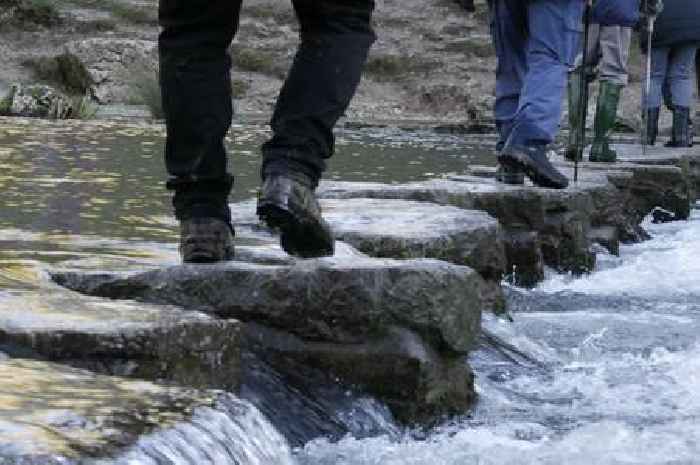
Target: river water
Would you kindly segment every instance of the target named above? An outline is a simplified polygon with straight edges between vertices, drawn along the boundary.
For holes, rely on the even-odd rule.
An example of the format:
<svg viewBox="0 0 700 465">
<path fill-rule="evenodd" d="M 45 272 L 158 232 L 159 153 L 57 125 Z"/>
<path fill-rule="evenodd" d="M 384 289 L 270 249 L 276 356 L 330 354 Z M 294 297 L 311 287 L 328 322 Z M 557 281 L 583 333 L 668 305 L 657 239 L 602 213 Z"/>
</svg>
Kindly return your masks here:
<svg viewBox="0 0 700 465">
<path fill-rule="evenodd" d="M 448 464 L 700 464 L 700 259 L 700 213 L 687 222 L 647 226 L 654 239 L 642 244 L 623 246 L 620 258 L 600 253 L 596 272 L 579 279 L 553 273 L 535 290 L 507 289 L 513 322 L 485 316 L 483 345 L 471 355 L 480 399 L 473 412 L 428 431 L 400 430 L 380 403 L 333 386 L 292 389 L 274 373 L 255 368 L 256 377 L 244 389 L 243 400 L 234 400 L 218 409 L 201 409 L 191 424 L 143 438 L 136 447 L 118 460 L 119 464 L 219 464 L 296 463 L 300 465 Z M 68 124 L 0 119 L 0 186 L 3 204 L 0 220 L 0 313 L 19 298 L 38 306 L 46 289 L 40 273 L 44 266 L 66 263 L 88 269 L 176 264 L 176 230 L 161 219 L 169 215 L 168 198 L 161 185 L 162 128 L 150 126 L 121 126 L 110 123 Z M 401 182 L 460 172 L 467 163 L 489 163 L 484 151 L 457 137 L 380 130 L 340 133 L 337 157 L 332 161 L 328 178 Z M 236 199 L 251 198 L 257 186 L 258 157 L 255 149 L 267 133 L 260 127 L 240 127 L 229 146 L 235 154 Z M 231 409 L 247 414 L 233 416 Z"/>
</svg>

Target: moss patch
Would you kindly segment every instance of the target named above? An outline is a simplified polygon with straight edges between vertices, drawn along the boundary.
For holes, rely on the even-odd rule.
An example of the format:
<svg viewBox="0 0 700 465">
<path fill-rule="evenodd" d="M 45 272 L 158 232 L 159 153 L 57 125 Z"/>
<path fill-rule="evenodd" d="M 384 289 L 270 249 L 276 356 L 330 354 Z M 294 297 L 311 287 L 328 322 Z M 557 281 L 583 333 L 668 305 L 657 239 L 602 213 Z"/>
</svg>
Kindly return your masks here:
<svg viewBox="0 0 700 465">
<path fill-rule="evenodd" d="M 364 71 L 365 75 L 376 81 L 383 82 L 399 81 L 408 77 L 412 74 L 423 72 L 429 72 L 437 63 L 414 56 L 404 55 L 390 55 L 379 55 L 371 56 L 365 66 Z"/>
<path fill-rule="evenodd" d="M 64 54 L 54 57 L 44 57 L 32 58 L 24 61 L 23 65 L 30 68 L 38 80 L 55 85 L 69 93 L 81 95 L 85 95 L 88 91 L 93 82 L 88 72 L 78 58 L 70 54 Z"/>
</svg>

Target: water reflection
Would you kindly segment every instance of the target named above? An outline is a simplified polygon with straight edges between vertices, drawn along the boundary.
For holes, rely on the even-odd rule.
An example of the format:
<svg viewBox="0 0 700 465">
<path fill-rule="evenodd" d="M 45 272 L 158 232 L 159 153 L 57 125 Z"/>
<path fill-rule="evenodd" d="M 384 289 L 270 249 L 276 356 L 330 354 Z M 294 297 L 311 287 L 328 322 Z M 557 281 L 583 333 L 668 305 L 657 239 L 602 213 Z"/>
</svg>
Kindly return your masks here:
<svg viewBox="0 0 700 465">
<path fill-rule="evenodd" d="M 4 194 L 0 228 L 17 228 L 34 232 L 75 234 L 141 240 L 175 241 L 177 232 L 152 218 L 171 214 L 170 197 L 163 187 L 165 175 L 161 157 L 164 139 L 163 127 L 150 125 L 128 126 L 107 122 L 65 123 L 18 119 L 0 119 L 0 188 Z M 401 131 L 384 129 L 361 133 L 345 130 L 339 131 L 337 154 L 331 161 L 326 178 L 333 179 L 391 182 L 403 182 L 463 171 L 467 164 L 488 162 L 492 156 L 486 151 L 477 149 L 472 141 L 452 136 L 438 136 L 428 133 L 409 134 Z M 236 184 L 232 201 L 253 197 L 257 191 L 260 160 L 258 148 L 268 135 L 264 126 L 235 126 L 227 139 L 231 168 L 236 175 Z"/>
</svg>

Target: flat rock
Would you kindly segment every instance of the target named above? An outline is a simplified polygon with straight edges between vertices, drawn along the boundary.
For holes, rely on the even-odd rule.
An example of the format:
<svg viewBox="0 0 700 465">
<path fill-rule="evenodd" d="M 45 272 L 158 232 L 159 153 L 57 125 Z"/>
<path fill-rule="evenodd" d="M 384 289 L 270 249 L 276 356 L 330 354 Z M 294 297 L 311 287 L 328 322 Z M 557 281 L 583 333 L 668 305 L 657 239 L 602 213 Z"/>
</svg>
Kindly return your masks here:
<svg viewBox="0 0 700 465">
<path fill-rule="evenodd" d="M 388 405 L 396 419 L 407 424 L 430 423 L 447 415 L 462 414 L 468 410 L 476 396 L 474 389 L 474 377 L 465 356 L 458 354 L 448 355 L 438 350 L 418 334 L 408 328 L 390 327 L 383 334 L 371 336 L 361 343 L 348 344 L 308 341 L 284 332 L 249 323 L 245 330 L 246 345 L 251 348 L 266 362 L 293 379 L 299 376 L 297 364 L 289 364 L 290 360 L 332 374 L 335 379 L 373 394 Z"/>
<path fill-rule="evenodd" d="M 66 287 L 88 295 L 161 304 L 172 304 L 222 317 L 263 323 L 292 333 L 309 340 L 349 343 L 360 342 L 369 335 L 393 325 L 408 327 L 456 352 L 468 351 L 479 329 L 482 308 L 486 305 L 489 287 L 481 276 L 471 268 L 428 259 L 420 260 L 404 260 L 374 259 L 358 254 L 338 254 L 334 257 L 310 260 L 292 260 L 281 264 L 270 253 L 261 257 L 258 263 L 237 261 L 210 265 L 181 265 L 139 273 L 92 273 L 57 271 L 52 273 L 53 280 Z M 248 249 L 248 259 L 259 253 Z"/>
<path fill-rule="evenodd" d="M 335 257 L 301 260 L 286 256 L 277 245 L 237 246 L 237 261 L 210 265 L 182 265 L 136 273 L 89 273 L 77 271 L 53 271 L 52 276 L 55 281 L 69 288 L 89 295 L 143 302 L 178 305 L 186 309 L 243 321 L 243 346 L 268 360 L 280 371 L 295 375 L 299 362 L 318 367 L 347 383 L 358 387 L 386 402 L 398 418 L 408 423 L 434 421 L 443 415 L 465 412 L 475 397 L 472 374 L 465 358 L 480 330 L 481 312 L 492 304 L 494 283 L 487 281 L 471 268 L 430 259 L 395 260 L 372 258 L 339 241 Z"/>
<path fill-rule="evenodd" d="M 422 202 L 390 199 L 323 199 L 321 203 L 324 216 L 331 226 L 337 239 L 350 244 L 359 250 L 373 257 L 405 259 L 412 258 L 433 258 L 472 267 L 487 279 L 500 280 L 507 269 L 501 230 L 498 221 L 484 212 Z M 255 203 L 250 201 L 230 205 L 234 224 L 256 226 L 258 222 L 255 212 Z"/>
<path fill-rule="evenodd" d="M 134 86 L 138 80 L 155 80 L 157 63 L 157 45 L 155 41 L 114 38 L 90 38 L 69 42 L 64 47 L 64 53 L 77 58 L 87 72 L 92 82 L 90 89 L 92 96 L 101 104 L 107 104 L 132 100 L 136 91 Z M 140 85 L 147 85 L 143 81 Z"/>
<path fill-rule="evenodd" d="M 75 463 L 82 458 L 110 455 L 134 443 L 142 435 L 156 429 L 165 428 L 188 419 L 195 408 L 214 405 L 216 393 L 156 385 L 152 383 L 96 374 L 80 369 L 48 362 L 4 357 L 0 362 L 0 464 L 58 464 Z"/>
<path fill-rule="evenodd" d="M 239 383 L 240 357 L 240 322 L 233 320 L 220 320 L 198 312 L 186 312 L 179 308 L 91 298 L 62 290 L 48 289 L 0 294 L 3 310 L 0 314 L 0 350 L 22 355 L 40 358 L 92 369 L 103 373 L 124 375 L 154 380 L 165 380 L 187 386 L 235 389 Z"/>
<path fill-rule="evenodd" d="M 542 251 L 546 264 L 563 271 L 582 272 L 592 269 L 595 257 L 588 249 L 587 233 L 592 202 L 588 191 L 593 188 L 600 188 L 608 183 L 604 180 L 591 180 L 561 191 L 524 186 L 510 186 L 501 184 L 492 179 L 466 175 L 399 185 L 389 185 L 377 183 L 350 183 L 336 182 L 322 183 L 319 192 L 323 198 L 353 198 L 362 197 L 399 199 L 425 201 L 467 209 L 484 211 L 495 217 L 506 230 L 535 231 L 539 233 Z"/>
<path fill-rule="evenodd" d="M 618 199 L 625 209 L 623 213 L 632 223 L 639 224 L 656 206 L 674 213 L 677 219 L 687 219 L 690 213 L 690 206 L 696 196 L 694 183 L 690 175 L 687 158 L 680 158 L 676 165 L 668 163 L 646 164 L 622 161 L 612 164 L 583 162 L 579 166 L 584 177 L 598 176 L 602 175 L 619 190 Z M 560 163 L 558 165 L 562 172 L 571 176 L 574 168 L 570 162 Z M 670 160 L 659 157 L 657 160 Z"/>
</svg>

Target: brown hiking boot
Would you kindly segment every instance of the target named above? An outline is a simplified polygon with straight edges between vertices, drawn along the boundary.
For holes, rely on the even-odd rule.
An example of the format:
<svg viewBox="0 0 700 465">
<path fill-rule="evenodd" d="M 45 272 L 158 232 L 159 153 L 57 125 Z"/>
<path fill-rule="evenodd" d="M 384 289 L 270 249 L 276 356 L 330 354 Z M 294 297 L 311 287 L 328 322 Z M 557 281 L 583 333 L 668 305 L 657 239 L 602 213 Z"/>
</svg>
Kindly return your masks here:
<svg viewBox="0 0 700 465">
<path fill-rule="evenodd" d="M 234 256 L 234 248 L 233 239 L 235 234 L 232 227 L 223 220 L 216 218 L 191 218 L 180 222 L 181 231 L 180 248 L 180 254 L 184 263 L 211 263 L 232 260 Z"/>
<path fill-rule="evenodd" d="M 316 198 L 313 188 L 296 179 L 278 175 L 270 175 L 265 180 L 257 203 L 257 214 L 269 227 L 280 231 L 280 243 L 282 247 L 288 254 L 306 258 L 329 256 L 334 254 L 334 238 L 331 228 L 322 218 L 320 206 Z"/>
</svg>

